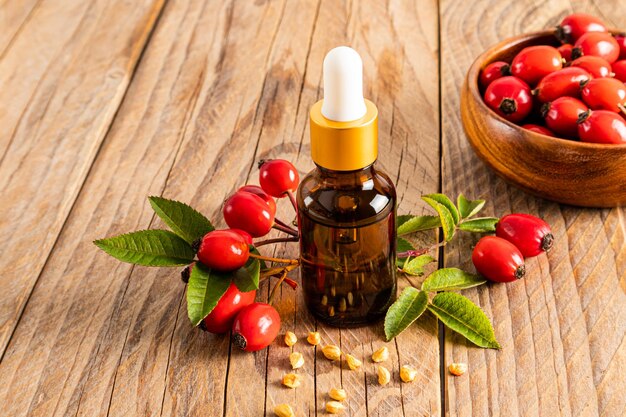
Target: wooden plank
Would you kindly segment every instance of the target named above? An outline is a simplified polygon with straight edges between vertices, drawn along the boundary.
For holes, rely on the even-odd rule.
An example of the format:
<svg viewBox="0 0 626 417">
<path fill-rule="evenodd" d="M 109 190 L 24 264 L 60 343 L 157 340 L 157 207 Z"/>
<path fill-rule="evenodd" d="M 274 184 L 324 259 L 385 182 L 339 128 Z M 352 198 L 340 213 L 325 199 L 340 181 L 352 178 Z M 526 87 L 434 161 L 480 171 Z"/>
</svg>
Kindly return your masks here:
<svg viewBox="0 0 626 417">
<path fill-rule="evenodd" d="M 37 6 L 40 4 L 41 0 L 5 0 L 0 3 L 0 27 L 3 29 L 0 32 L 0 60 L 5 52 L 10 46 L 12 42 L 28 20 L 32 15 Z"/>
<path fill-rule="evenodd" d="M 77 195 L 127 87 L 135 65 L 162 5 L 162 0 L 120 4 L 110 1 L 91 5 L 86 2 L 48 2 L 37 8 L 16 37 L 0 62 L 0 102 L 7 104 L 0 111 L 0 123 L 3 127 L 0 137 L 0 211 L 4 214 L 0 220 L 0 244 L 11 251 L 3 251 L 0 261 L 0 285 L 5 289 L 0 305 L 0 352 L 4 352 L 8 339 Z"/>
<path fill-rule="evenodd" d="M 556 239 L 555 248 L 547 255 L 527 260 L 527 276 L 521 281 L 506 285 L 492 285 L 465 292 L 493 319 L 497 336 L 503 348 L 500 352 L 482 350 L 471 346 L 459 336 L 446 330 L 445 362 L 468 362 L 470 371 L 462 377 L 446 376 L 446 414 L 456 416 L 509 415 L 555 415 L 616 416 L 625 414 L 626 399 L 621 388 L 626 385 L 624 358 L 626 354 L 626 297 L 624 293 L 624 271 L 626 267 L 626 247 L 624 243 L 624 209 L 588 210 L 562 206 L 532 197 L 506 184 L 486 168 L 473 153 L 463 135 L 459 112 L 459 92 L 465 72 L 475 57 L 489 45 L 509 36 L 556 25 L 563 16 L 575 10 L 600 15 L 616 27 L 623 26 L 626 10 L 622 2 L 603 2 L 601 8 L 589 2 L 570 3 L 557 1 L 539 4 L 532 1 L 505 2 L 491 1 L 468 4 L 445 0 L 441 4 L 443 139 L 443 191 L 454 196 L 460 192 L 487 199 L 486 215 L 501 215 L 511 212 L 529 212 L 545 218 L 552 226 Z M 445 251 L 446 264 L 471 268 L 470 249 L 477 239 L 462 234 L 459 239 Z"/>
</svg>

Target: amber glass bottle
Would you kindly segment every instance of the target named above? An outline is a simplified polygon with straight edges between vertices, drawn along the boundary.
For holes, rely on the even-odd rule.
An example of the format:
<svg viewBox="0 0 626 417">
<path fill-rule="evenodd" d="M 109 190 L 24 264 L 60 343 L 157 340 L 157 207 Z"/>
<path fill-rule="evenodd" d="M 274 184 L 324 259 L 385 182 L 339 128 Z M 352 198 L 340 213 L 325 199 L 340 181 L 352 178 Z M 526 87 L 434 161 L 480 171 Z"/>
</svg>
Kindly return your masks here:
<svg viewBox="0 0 626 417">
<path fill-rule="evenodd" d="M 313 315 L 322 321 L 337 326 L 355 326 L 371 322 L 383 317 L 396 295 L 396 230 L 395 226 L 396 194 L 392 180 L 376 168 L 377 150 L 377 124 L 378 112 L 376 106 L 362 96 L 362 62 L 356 51 L 346 47 L 338 47 L 329 52 L 324 61 L 324 99 L 314 104 L 310 113 L 311 155 L 317 167 L 301 181 L 297 195 L 301 258 L 301 273 L 306 303 Z"/>
<path fill-rule="evenodd" d="M 297 200 L 301 238 L 302 279 L 307 306 L 314 316 L 327 323 L 339 326 L 354 326 L 377 320 L 383 316 L 396 295 L 395 236 L 395 212 L 396 198 L 394 186 L 388 177 L 372 165 L 360 170 L 345 172 L 328 170 L 318 166 L 302 180 Z"/>
</svg>

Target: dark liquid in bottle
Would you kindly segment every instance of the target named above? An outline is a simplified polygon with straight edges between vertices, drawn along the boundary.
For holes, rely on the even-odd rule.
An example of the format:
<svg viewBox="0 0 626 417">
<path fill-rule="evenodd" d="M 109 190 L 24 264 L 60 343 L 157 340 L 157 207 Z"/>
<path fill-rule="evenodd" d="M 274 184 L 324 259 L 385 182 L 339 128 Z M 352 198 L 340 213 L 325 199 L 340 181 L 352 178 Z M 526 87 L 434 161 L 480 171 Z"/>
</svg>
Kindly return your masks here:
<svg viewBox="0 0 626 417">
<path fill-rule="evenodd" d="M 365 324 L 382 318 L 396 295 L 395 236 L 395 192 L 388 177 L 370 169 L 349 174 L 344 174 L 316 183 L 308 189 L 305 181 L 298 197 L 302 263 L 301 271 L 306 303 L 310 311 L 319 319 L 329 324 L 344 327 Z M 368 184 L 356 188 L 355 183 L 360 185 L 364 181 Z"/>
</svg>

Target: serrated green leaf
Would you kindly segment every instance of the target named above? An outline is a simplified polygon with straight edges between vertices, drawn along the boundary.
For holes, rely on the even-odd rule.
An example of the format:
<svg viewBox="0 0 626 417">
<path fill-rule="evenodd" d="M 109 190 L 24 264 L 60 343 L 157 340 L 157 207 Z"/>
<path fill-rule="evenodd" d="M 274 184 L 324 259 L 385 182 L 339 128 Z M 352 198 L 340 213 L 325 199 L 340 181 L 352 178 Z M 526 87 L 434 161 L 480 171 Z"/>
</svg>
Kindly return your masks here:
<svg viewBox="0 0 626 417">
<path fill-rule="evenodd" d="M 151 205 L 156 213 L 172 230 L 175 233 L 190 244 L 195 240 L 202 237 L 207 233 L 215 229 L 210 221 L 203 215 L 185 203 L 156 196 L 153 196 L 148 198 Z"/>
<path fill-rule="evenodd" d="M 397 229 L 409 220 L 415 216 L 409 215 L 397 215 L 396 218 L 396 229 Z"/>
<path fill-rule="evenodd" d="M 233 281 L 237 287 L 242 292 L 247 292 L 259 289 L 260 265 L 259 259 L 253 258 L 249 258 L 245 266 L 233 272 Z"/>
<path fill-rule="evenodd" d="M 471 217 L 475 215 L 483 208 L 485 204 L 485 200 L 467 200 L 463 194 L 459 194 L 457 200 L 457 204 L 459 212 L 461 218 L 467 218 Z"/>
<path fill-rule="evenodd" d="M 427 254 L 424 254 L 411 259 L 403 265 L 403 271 L 410 275 L 420 276 L 424 274 L 423 267 L 429 263 L 434 262 L 435 258 Z"/>
<path fill-rule="evenodd" d="M 453 216 L 446 206 L 431 198 L 423 195 L 422 199 L 435 209 L 439 215 L 439 219 L 440 219 L 445 241 L 450 241 L 455 233 L 456 224 L 454 220 Z"/>
<path fill-rule="evenodd" d="M 172 232 L 165 230 L 144 230 L 113 237 L 94 241 L 94 244 L 107 253 L 120 261 L 147 266 L 180 266 L 190 264 L 194 259 L 195 254 L 188 243 Z"/>
<path fill-rule="evenodd" d="M 500 346 L 496 339 L 492 325 L 485 313 L 469 299 L 455 292 L 441 292 L 435 296 L 427 308 L 436 316 L 448 327 L 464 336 L 473 343 L 480 347 L 489 348 L 500 349 Z"/>
<path fill-rule="evenodd" d="M 231 283 L 231 277 L 227 274 L 223 274 L 212 270 L 199 262 L 196 262 L 192 268 L 187 289 L 187 304 L 188 316 L 192 324 L 196 326 L 207 316 L 210 314 L 226 291 Z"/>
<path fill-rule="evenodd" d="M 425 197 L 435 201 L 447 208 L 451 215 L 454 221 L 454 225 L 458 224 L 460 220 L 459 212 L 454 204 L 446 195 L 438 193 L 434 193 L 436 194 L 431 194 L 425 195 L 421 198 Z"/>
<path fill-rule="evenodd" d="M 415 250 L 415 249 L 410 242 L 409 242 L 405 239 L 401 238 L 397 238 L 396 241 L 396 249 L 397 253 L 404 252 L 411 250 Z M 397 266 L 401 268 L 405 265 L 406 258 L 397 258 L 396 261 Z"/>
<path fill-rule="evenodd" d="M 452 291 L 470 288 L 486 283 L 486 280 L 476 275 L 468 273 L 457 268 L 443 268 L 435 271 L 424 280 L 421 287 L 423 291 L 437 292 L 438 291 Z"/>
<path fill-rule="evenodd" d="M 384 324 L 384 329 L 387 341 L 391 340 L 398 335 L 416 320 L 425 311 L 428 304 L 428 297 L 426 293 L 413 287 L 406 287 L 403 291 L 398 299 L 391 305 L 386 314 Z"/>
<path fill-rule="evenodd" d="M 397 228 L 397 235 L 404 235 L 412 233 L 431 229 L 435 229 L 441 226 L 441 223 L 438 216 L 424 215 L 426 216 L 403 216 L 402 222 Z"/>
<path fill-rule="evenodd" d="M 481 218 L 475 218 L 470 220 L 464 221 L 458 225 L 458 228 L 465 231 L 479 233 L 484 233 L 495 232 L 496 226 L 500 218 L 490 217 L 483 217 Z"/>
</svg>

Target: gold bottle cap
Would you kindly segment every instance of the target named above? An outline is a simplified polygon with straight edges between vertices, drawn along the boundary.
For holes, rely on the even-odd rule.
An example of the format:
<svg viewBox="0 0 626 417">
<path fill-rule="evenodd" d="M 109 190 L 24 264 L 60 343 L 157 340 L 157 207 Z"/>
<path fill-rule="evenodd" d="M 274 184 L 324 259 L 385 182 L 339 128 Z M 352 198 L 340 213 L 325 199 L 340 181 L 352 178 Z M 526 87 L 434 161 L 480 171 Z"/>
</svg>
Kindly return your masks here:
<svg viewBox="0 0 626 417">
<path fill-rule="evenodd" d="M 362 169 L 372 164 L 377 159 L 378 147 L 378 109 L 370 100 L 365 100 L 366 112 L 361 118 L 346 122 L 338 122 L 325 118 L 322 113 L 323 99 L 313 105 L 310 112 L 311 155 L 314 162 L 324 168 L 337 171 L 349 171 Z"/>
</svg>

